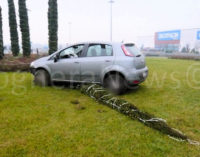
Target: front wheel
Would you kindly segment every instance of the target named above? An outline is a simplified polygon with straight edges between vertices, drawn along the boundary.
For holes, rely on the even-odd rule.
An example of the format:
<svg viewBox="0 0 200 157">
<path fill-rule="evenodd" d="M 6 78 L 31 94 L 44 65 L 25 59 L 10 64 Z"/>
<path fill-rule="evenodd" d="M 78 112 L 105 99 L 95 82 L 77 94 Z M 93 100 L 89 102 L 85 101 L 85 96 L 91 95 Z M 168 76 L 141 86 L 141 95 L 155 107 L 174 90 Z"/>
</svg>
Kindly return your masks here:
<svg viewBox="0 0 200 157">
<path fill-rule="evenodd" d="M 38 69 L 35 73 L 34 77 L 34 81 L 35 85 L 36 85 L 44 87 L 50 85 L 50 80 L 49 75 L 45 70 L 41 69 L 39 71 Z"/>
<path fill-rule="evenodd" d="M 112 74 L 110 75 L 105 79 L 104 86 L 109 89 L 109 90 L 115 94 L 117 94 L 117 95 L 125 93 L 125 92 L 127 88 L 126 82 L 124 78 L 120 75 L 116 74 Z"/>
</svg>

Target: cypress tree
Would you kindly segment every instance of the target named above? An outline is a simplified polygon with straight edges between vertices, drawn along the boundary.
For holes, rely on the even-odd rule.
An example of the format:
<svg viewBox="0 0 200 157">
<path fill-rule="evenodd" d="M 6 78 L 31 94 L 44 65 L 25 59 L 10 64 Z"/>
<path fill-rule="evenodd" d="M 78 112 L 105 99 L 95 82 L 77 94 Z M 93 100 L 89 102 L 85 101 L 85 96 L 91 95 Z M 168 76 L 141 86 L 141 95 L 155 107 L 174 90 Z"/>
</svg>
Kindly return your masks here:
<svg viewBox="0 0 200 157">
<path fill-rule="evenodd" d="M 19 41 L 18 37 L 17 24 L 16 19 L 15 6 L 13 0 L 8 0 L 9 15 L 9 19 L 10 33 L 11 44 L 11 48 L 13 55 L 14 56 L 18 56 L 19 52 Z"/>
<path fill-rule="evenodd" d="M 56 51 L 57 51 L 58 45 L 58 34 L 57 36 L 58 30 L 58 17 L 57 4 L 57 0 L 49 0 L 48 5 L 49 3 L 48 16 L 48 26 L 49 34 L 48 32 L 49 36 L 49 54 L 51 54 Z"/>
<path fill-rule="evenodd" d="M 2 10 L 0 6 L 0 59 L 2 59 L 4 55 L 4 50 L 3 41 L 3 37 L 2 24 L 2 15 L 1 10 Z"/>
<path fill-rule="evenodd" d="M 26 57 L 30 56 L 31 51 L 30 36 L 29 24 L 28 19 L 28 15 L 26 5 L 26 0 L 18 0 L 19 9 L 20 25 L 22 36 L 22 42 L 23 56 L 27 56 Z"/>
</svg>

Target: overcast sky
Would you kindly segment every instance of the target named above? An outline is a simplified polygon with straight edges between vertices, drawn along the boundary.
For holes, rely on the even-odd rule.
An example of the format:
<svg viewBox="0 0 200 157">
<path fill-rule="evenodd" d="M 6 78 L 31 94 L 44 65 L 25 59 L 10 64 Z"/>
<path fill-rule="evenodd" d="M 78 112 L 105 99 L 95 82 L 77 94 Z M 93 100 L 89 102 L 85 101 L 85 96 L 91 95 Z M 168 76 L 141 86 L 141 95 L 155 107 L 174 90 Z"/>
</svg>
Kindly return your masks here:
<svg viewBox="0 0 200 157">
<path fill-rule="evenodd" d="M 191 28 L 200 28 L 200 0 L 115 0 L 113 7 L 113 41 L 136 41 L 138 36 L 153 36 L 155 31 Z M 58 0 L 59 24 L 59 43 L 62 44 L 68 43 L 71 38 L 71 43 L 72 42 L 87 41 L 95 40 L 96 41 L 103 40 L 108 41 L 110 37 L 110 6 L 107 0 Z M 48 25 L 47 20 L 48 0 L 27 0 L 27 7 L 29 10 L 29 21 L 31 37 L 32 43 L 48 44 Z M 9 33 L 7 0 L 0 0 L 0 4 L 3 10 L 3 26 L 4 40 L 5 44 L 10 44 Z M 18 7 L 17 0 L 14 0 L 16 8 L 18 18 Z M 71 31 L 69 31 L 69 21 L 71 24 Z M 70 32 L 71 36 L 70 38 L 69 32 Z M 17 20 L 19 24 L 19 19 Z"/>
</svg>

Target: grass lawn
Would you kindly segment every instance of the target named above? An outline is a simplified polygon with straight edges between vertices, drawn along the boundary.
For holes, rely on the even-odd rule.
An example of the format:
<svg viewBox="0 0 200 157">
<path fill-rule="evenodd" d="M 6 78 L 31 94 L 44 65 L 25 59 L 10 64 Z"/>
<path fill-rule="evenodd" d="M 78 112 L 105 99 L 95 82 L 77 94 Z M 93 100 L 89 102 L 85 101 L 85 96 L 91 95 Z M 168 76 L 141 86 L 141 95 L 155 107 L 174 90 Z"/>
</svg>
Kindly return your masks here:
<svg viewBox="0 0 200 157">
<path fill-rule="evenodd" d="M 145 126 L 137 121 L 132 120 L 125 116 L 105 106 L 99 104 L 90 98 L 82 94 L 78 90 L 68 89 L 58 89 L 50 87 L 46 88 L 36 87 L 32 85 L 32 75 L 25 73 L 0 73 L 0 156 L 97 156 L 125 156 L 151 156 L 171 156 L 175 157 L 180 156 L 196 157 L 200 156 L 200 146 L 191 145 L 186 142 L 178 142 L 171 139 L 167 136 Z M 161 58 L 146 58 L 150 73 L 147 81 L 141 85 L 139 89 L 131 91 L 121 97 L 133 103 L 142 110 L 153 114 L 161 118 L 166 119 L 169 125 L 180 130 L 194 140 L 200 141 L 200 70 L 200 62 L 196 61 L 176 60 Z M 81 110 L 80 107 L 71 103 L 72 100 L 79 100 L 85 109 Z"/>
</svg>

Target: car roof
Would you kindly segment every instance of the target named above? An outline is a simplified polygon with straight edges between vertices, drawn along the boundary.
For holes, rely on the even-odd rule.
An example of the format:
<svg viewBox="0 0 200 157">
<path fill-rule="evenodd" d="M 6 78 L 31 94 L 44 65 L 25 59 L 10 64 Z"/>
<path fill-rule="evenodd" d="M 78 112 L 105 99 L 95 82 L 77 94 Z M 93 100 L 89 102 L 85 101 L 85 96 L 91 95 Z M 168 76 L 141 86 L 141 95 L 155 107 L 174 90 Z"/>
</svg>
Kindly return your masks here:
<svg viewBox="0 0 200 157">
<path fill-rule="evenodd" d="M 90 41 L 86 42 L 80 42 L 72 44 L 72 45 L 85 44 L 101 44 L 114 45 L 119 45 L 123 44 L 119 42 L 114 42 L 100 41 Z"/>
</svg>

